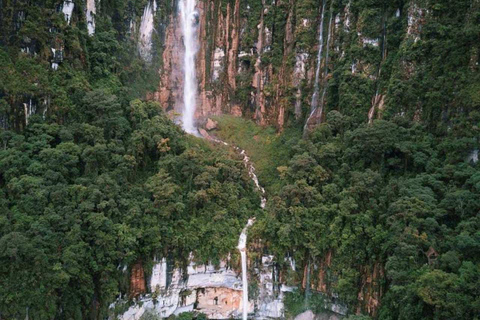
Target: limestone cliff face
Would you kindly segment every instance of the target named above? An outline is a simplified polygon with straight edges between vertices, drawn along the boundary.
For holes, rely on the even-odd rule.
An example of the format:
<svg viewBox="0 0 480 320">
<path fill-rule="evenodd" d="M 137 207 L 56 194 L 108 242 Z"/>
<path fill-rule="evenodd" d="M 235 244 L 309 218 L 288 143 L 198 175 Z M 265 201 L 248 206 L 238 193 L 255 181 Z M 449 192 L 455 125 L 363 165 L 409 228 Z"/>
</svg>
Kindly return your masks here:
<svg viewBox="0 0 480 320">
<path fill-rule="evenodd" d="M 324 120 L 327 113 L 334 109 L 344 112 L 350 108 L 361 121 L 370 122 L 381 117 L 394 102 L 387 95 L 389 81 L 392 77 L 410 77 L 415 71 L 415 61 L 402 57 L 402 49 L 421 40 L 424 25 L 429 14 L 427 6 L 422 0 L 394 3 L 369 11 L 365 9 L 360 10 L 354 2 L 339 2 L 328 0 L 317 2 L 290 0 L 261 1 L 245 0 L 198 0 L 197 7 L 200 19 L 199 42 L 200 46 L 196 61 L 198 92 L 196 118 L 202 120 L 210 115 L 229 114 L 250 118 L 262 125 L 275 125 L 280 131 L 286 124 L 296 122 L 305 123 L 308 117 L 308 127 L 312 128 Z M 166 110 L 174 110 L 180 114 L 182 107 L 182 60 L 183 44 L 179 25 L 178 12 L 173 10 L 166 23 L 164 47 L 160 72 L 161 78 L 155 97 Z M 318 108 L 312 114 L 311 103 L 315 81 L 315 70 L 319 62 L 320 66 L 319 87 L 323 97 Z M 325 11 L 323 42 L 319 44 L 320 16 L 323 7 Z M 397 61 L 395 67 L 383 68 L 389 59 Z M 420 120 L 421 110 L 412 110 L 412 115 Z M 321 59 L 317 62 L 317 54 L 321 46 L 324 50 Z M 348 95 L 348 91 L 355 91 L 355 99 Z"/>
<path fill-rule="evenodd" d="M 197 265 L 192 260 L 186 269 L 177 268 L 163 259 L 154 265 L 149 282 L 148 293 L 139 299 L 139 303 L 132 306 L 120 317 L 125 320 L 139 319 L 143 316 L 149 314 L 164 318 L 184 312 L 197 311 L 206 315 L 210 319 L 228 319 L 241 317 L 243 305 L 242 300 L 242 282 L 240 274 L 231 266 L 229 261 L 221 261 L 220 265 L 216 267 L 212 265 Z M 280 284 L 276 277 L 278 273 L 273 262 L 273 256 L 263 256 L 260 261 L 255 262 L 254 272 L 250 273 L 249 280 L 251 284 L 255 283 L 258 289 L 252 294 L 247 307 L 250 314 L 254 315 L 256 319 L 282 318 L 284 314 L 283 298 L 285 292 L 293 290 L 293 288 Z M 134 280 L 132 269 L 131 290 L 136 292 L 138 281 Z M 139 269 L 136 263 L 134 268 L 137 273 Z"/>
</svg>

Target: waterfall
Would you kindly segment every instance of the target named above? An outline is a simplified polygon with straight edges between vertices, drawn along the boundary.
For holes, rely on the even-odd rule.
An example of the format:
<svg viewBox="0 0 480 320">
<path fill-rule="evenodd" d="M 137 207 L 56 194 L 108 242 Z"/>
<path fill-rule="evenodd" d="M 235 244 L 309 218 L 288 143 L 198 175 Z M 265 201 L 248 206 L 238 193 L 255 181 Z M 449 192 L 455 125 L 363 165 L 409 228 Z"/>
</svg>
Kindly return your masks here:
<svg viewBox="0 0 480 320">
<path fill-rule="evenodd" d="M 242 319 L 247 320 L 248 314 L 248 290 L 247 267 L 247 251 L 246 247 L 247 239 L 247 232 L 249 227 L 252 226 L 255 221 L 255 217 L 248 220 L 240 235 L 238 244 L 237 248 L 239 251 L 241 256 L 242 278 Z M 243 161 L 246 168 L 250 177 L 254 183 L 256 188 L 261 194 L 261 202 L 260 206 L 263 210 L 266 205 L 265 190 L 259 183 L 258 177 L 255 172 L 255 167 L 251 164 L 250 159 L 247 155 L 245 151 L 235 146 L 234 147 L 235 150 L 240 152 L 243 157 Z M 228 146 L 229 144 L 225 142 L 209 136 L 209 139 L 215 142 Z"/>
<path fill-rule="evenodd" d="M 30 116 L 36 113 L 36 107 L 33 103 L 32 105 L 32 99 L 29 99 L 29 103 L 23 103 L 24 107 L 24 110 L 25 124 L 28 125 Z"/>
<path fill-rule="evenodd" d="M 376 91 L 374 96 L 372 99 L 372 105 L 368 113 L 368 123 L 371 124 L 373 123 L 373 119 L 375 114 L 375 110 L 383 103 L 384 95 L 379 93 L 380 85 L 380 80 L 382 65 L 386 57 L 386 45 L 387 47 L 386 28 L 387 23 L 386 21 L 386 17 L 384 17 L 383 25 L 381 49 L 381 59 L 378 67 L 376 79 Z"/>
<path fill-rule="evenodd" d="M 243 290 L 242 295 L 242 319 L 247 320 L 248 312 L 248 291 L 247 268 L 246 244 L 247 240 L 247 231 L 250 226 L 254 223 L 255 219 L 249 219 L 246 225 L 243 229 L 241 234 L 239 238 L 238 247 L 237 247 L 240 252 L 241 256 L 242 276 L 242 286 Z"/>
<path fill-rule="evenodd" d="M 87 0 L 87 4 L 86 15 L 87 25 L 88 33 L 89 35 L 93 35 L 95 32 L 95 17 L 96 11 L 95 0 Z"/>
<path fill-rule="evenodd" d="M 326 52 L 324 61 L 325 65 L 325 69 L 323 77 L 324 82 L 322 94 L 319 100 L 319 88 L 321 68 L 322 51 L 323 39 L 323 30 L 324 14 L 325 10 L 326 0 L 324 0 L 322 8 L 321 22 L 319 40 L 320 46 L 317 58 L 317 67 L 316 71 L 314 89 L 314 93 L 312 97 L 311 112 L 305 124 L 304 129 L 307 129 L 309 121 L 316 112 L 319 107 L 321 108 L 319 114 L 321 118 L 323 110 L 323 106 L 326 92 L 327 92 L 328 63 L 329 54 L 329 49 L 331 38 L 331 27 L 333 19 L 333 0 L 330 7 L 330 17 L 327 32 Z"/>
<path fill-rule="evenodd" d="M 320 107 L 323 108 L 324 101 L 325 99 L 325 95 L 327 91 L 328 86 L 327 79 L 329 69 L 328 69 L 329 49 L 331 38 L 331 34 L 330 29 L 332 24 L 333 14 L 333 10 L 332 5 L 333 7 L 333 1 L 330 10 L 330 16 L 328 28 L 328 33 L 326 47 L 325 64 L 324 81 L 325 81 L 321 99 L 320 102 Z M 321 116 L 322 112 L 320 112 Z"/>
<path fill-rule="evenodd" d="M 62 11 L 63 12 L 65 16 L 65 20 L 67 21 L 67 24 L 70 24 L 70 22 L 74 8 L 74 2 L 70 0 L 66 0 L 63 2 L 63 6 Z"/>
<path fill-rule="evenodd" d="M 326 2 L 326 0 L 323 0 L 321 17 L 319 29 L 319 49 L 317 57 L 317 66 L 315 75 L 314 90 L 311 103 L 311 111 L 309 116 L 305 125 L 306 129 L 308 122 L 314 113 L 318 105 L 319 85 L 321 69 L 321 65 L 323 45 L 323 33 L 324 17 Z"/>
<path fill-rule="evenodd" d="M 237 247 L 240 252 L 241 256 L 242 272 L 242 286 L 243 290 L 242 295 L 242 319 L 247 320 L 248 312 L 248 290 L 247 267 L 247 249 L 246 251 L 247 234 L 248 228 L 255 222 L 255 218 L 250 218 L 240 235 L 238 245 Z M 244 149 L 240 153 L 243 157 L 243 161 L 248 171 L 249 175 L 253 181 L 257 189 L 261 194 L 261 208 L 264 209 L 266 204 L 265 191 L 263 187 L 259 183 L 257 175 L 256 175 L 254 166 L 250 162 L 250 160 Z M 240 150 L 238 147 L 235 147 L 236 150 Z"/>
<path fill-rule="evenodd" d="M 199 15 L 195 8 L 195 0 L 180 0 L 179 5 L 183 38 L 185 50 L 184 55 L 184 63 L 183 67 L 184 75 L 183 110 L 182 119 L 183 129 L 188 133 L 198 135 L 196 126 L 195 128 L 194 118 L 196 106 L 197 88 L 195 69 L 195 56 L 198 50 L 197 35 L 197 31 L 199 20 Z"/>
<path fill-rule="evenodd" d="M 139 52 L 140 56 L 146 61 L 150 62 L 152 60 L 152 56 L 151 52 L 152 48 L 152 35 L 154 28 L 154 17 L 157 7 L 156 0 L 153 0 L 153 2 L 149 1 L 146 6 L 142 17 L 139 32 L 139 38 L 138 42 Z"/>
</svg>

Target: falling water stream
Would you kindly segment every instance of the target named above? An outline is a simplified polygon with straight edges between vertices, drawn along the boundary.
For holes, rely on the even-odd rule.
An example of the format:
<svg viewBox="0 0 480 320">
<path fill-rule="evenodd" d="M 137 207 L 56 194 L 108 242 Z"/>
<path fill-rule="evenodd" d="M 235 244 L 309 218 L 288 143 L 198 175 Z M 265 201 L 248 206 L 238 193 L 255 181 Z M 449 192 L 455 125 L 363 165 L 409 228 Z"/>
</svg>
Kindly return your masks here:
<svg viewBox="0 0 480 320">
<path fill-rule="evenodd" d="M 307 124 L 314 113 L 318 105 L 319 86 L 321 70 L 321 65 L 323 46 L 323 38 L 324 20 L 325 8 L 326 4 L 326 0 L 323 1 L 322 10 L 320 23 L 319 30 L 319 49 L 317 57 L 317 66 L 315 75 L 314 90 L 311 103 L 311 111 L 304 128 L 305 129 L 307 128 Z"/>
<path fill-rule="evenodd" d="M 314 88 L 314 93 L 312 97 L 311 112 L 306 122 L 303 130 L 307 129 L 310 119 L 314 115 L 318 108 L 320 108 L 320 118 L 323 110 L 323 106 L 328 85 L 327 81 L 328 71 L 329 48 L 331 39 L 331 28 L 333 17 L 333 0 L 330 7 L 330 17 L 328 25 L 327 33 L 326 52 L 324 61 L 325 67 L 323 78 L 324 82 L 322 94 L 319 100 L 319 88 L 321 68 L 322 51 L 323 41 L 323 27 L 325 7 L 327 1 L 324 0 L 322 8 L 321 23 L 320 29 L 319 42 L 320 46 L 317 58 L 317 65 Z"/>
<path fill-rule="evenodd" d="M 255 221 L 255 217 L 248 220 L 240 235 L 238 244 L 237 248 L 239 251 L 241 256 L 242 278 L 242 319 L 247 320 L 248 314 L 248 290 L 247 267 L 247 248 L 246 250 L 247 236 L 248 228 L 253 225 Z M 243 157 L 243 161 L 246 168 L 250 177 L 254 183 L 256 188 L 261 194 L 261 201 L 260 206 L 263 210 L 266 205 L 265 190 L 259 183 L 258 177 L 255 172 L 255 168 L 250 161 L 250 159 L 244 150 L 238 147 L 234 146 L 234 149 Z M 227 147 L 229 144 L 225 142 L 209 136 L 209 139 L 215 142 L 223 144 Z"/>
<path fill-rule="evenodd" d="M 194 122 L 194 118 L 196 106 L 197 88 L 195 69 L 195 57 L 198 50 L 198 39 L 197 32 L 199 20 L 199 16 L 195 6 L 195 0 L 180 0 L 179 5 L 181 20 L 181 26 L 185 50 L 183 63 L 184 81 L 183 104 L 184 104 L 182 118 L 183 129 L 188 133 L 198 135 L 198 132 Z"/>
<path fill-rule="evenodd" d="M 241 256 L 242 274 L 242 286 L 243 290 L 242 295 L 242 319 L 247 320 L 248 314 L 248 290 L 247 267 L 247 256 L 246 252 L 247 232 L 249 227 L 255 222 L 255 218 L 250 218 L 243 229 L 240 235 L 238 245 L 237 247 L 240 252 Z M 258 178 L 255 172 L 255 169 L 245 151 L 246 150 L 241 150 L 240 153 L 243 157 L 243 161 L 248 171 L 250 177 L 253 181 L 257 189 L 261 194 L 261 208 L 264 209 L 266 204 L 265 191 L 263 187 L 259 183 Z M 236 150 L 240 150 L 238 147 L 235 147 Z"/>
<path fill-rule="evenodd" d="M 86 16 L 88 33 L 89 35 L 93 35 L 95 32 L 95 17 L 96 11 L 95 0 L 87 0 L 87 5 Z"/>
<path fill-rule="evenodd" d="M 144 60 L 150 62 L 152 59 L 152 36 L 154 28 L 154 19 L 155 13 L 157 9 L 157 4 L 155 0 L 153 2 L 149 1 L 146 6 L 142 17 L 140 26 L 139 31 L 139 37 L 138 42 L 139 53 Z"/>
</svg>

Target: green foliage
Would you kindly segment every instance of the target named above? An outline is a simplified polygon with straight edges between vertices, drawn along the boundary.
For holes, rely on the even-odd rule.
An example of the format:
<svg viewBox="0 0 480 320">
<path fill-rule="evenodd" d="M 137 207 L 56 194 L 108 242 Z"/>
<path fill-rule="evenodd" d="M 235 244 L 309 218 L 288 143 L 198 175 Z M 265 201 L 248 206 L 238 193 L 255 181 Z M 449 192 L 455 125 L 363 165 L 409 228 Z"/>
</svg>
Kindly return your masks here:
<svg viewBox="0 0 480 320">
<path fill-rule="evenodd" d="M 361 266 L 384 263 L 386 278 L 377 283 L 377 290 L 387 290 L 379 314 L 379 319 L 431 319 L 438 318 L 461 319 L 474 318 L 479 310 L 477 294 L 467 282 L 459 279 L 467 275 L 474 283 L 479 276 L 478 235 L 475 230 L 478 226 L 478 190 L 474 188 L 479 166 L 466 163 L 465 159 L 472 147 L 463 147 L 457 136 L 464 129 L 452 130 L 443 137 L 433 136 L 426 127 L 413 122 L 401 121 L 374 121 L 372 125 L 365 125 L 354 128 L 348 128 L 348 118 L 338 113 L 330 113 L 325 124 L 318 126 L 309 139 L 299 143 L 287 167 L 283 169 L 286 182 L 278 195 L 270 199 L 267 211 L 257 226 L 260 237 L 273 240 L 269 242 L 269 249 L 280 257 L 293 254 L 297 262 L 302 261 L 305 265 L 305 257 L 321 262 L 329 252 L 333 252 L 331 265 L 325 270 L 328 289 L 338 294 L 341 300 L 353 309 L 357 308 L 359 284 L 366 275 Z M 286 299 L 293 315 L 305 310 L 301 303 L 302 298 L 297 294 Z"/>
<path fill-rule="evenodd" d="M 214 117 L 219 124 L 218 132 L 214 133 L 220 138 L 228 142 L 233 142 L 239 147 L 245 150 L 255 165 L 261 184 L 270 189 L 275 190 L 279 188 L 282 182 L 279 178 L 279 173 L 277 168 L 287 164 L 288 160 L 291 156 L 290 148 L 293 147 L 300 137 L 300 133 L 294 129 L 287 129 L 282 135 L 277 135 L 273 127 L 262 128 L 255 125 L 253 121 L 231 116 Z"/>
</svg>

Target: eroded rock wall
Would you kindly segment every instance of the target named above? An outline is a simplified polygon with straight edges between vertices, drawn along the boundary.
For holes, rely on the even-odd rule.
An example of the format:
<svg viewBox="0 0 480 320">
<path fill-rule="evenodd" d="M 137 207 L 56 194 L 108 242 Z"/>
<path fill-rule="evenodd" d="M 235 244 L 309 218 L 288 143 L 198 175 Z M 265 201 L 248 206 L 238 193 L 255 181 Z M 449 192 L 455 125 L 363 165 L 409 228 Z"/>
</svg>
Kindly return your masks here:
<svg viewBox="0 0 480 320">
<path fill-rule="evenodd" d="M 315 81 L 316 58 L 320 45 L 318 41 L 320 13 L 323 2 L 290 0 L 261 1 L 245 0 L 198 0 L 197 7 L 199 14 L 199 48 L 196 65 L 198 92 L 196 118 L 203 122 L 208 115 L 233 114 L 253 119 L 260 125 L 274 125 L 281 131 L 286 125 L 296 122 L 304 123 L 309 115 Z M 390 75 L 409 77 L 415 72 L 415 62 L 409 59 L 392 57 L 402 54 L 401 49 L 422 39 L 423 26 L 428 18 L 429 11 L 425 2 L 416 0 L 379 6 L 372 3 L 372 8 L 359 7 L 355 2 L 325 0 L 325 15 L 324 30 L 330 37 L 324 36 L 323 56 L 329 51 L 329 59 L 321 59 L 320 93 L 325 91 L 323 106 L 316 111 L 309 123 L 311 129 L 326 119 L 325 114 L 334 109 L 353 115 L 363 122 L 371 122 L 375 119 L 382 118 L 385 110 L 393 103 L 387 95 Z M 161 80 L 155 97 L 166 110 L 182 112 L 182 56 L 183 45 L 178 23 L 178 14 L 174 9 L 166 24 L 162 67 L 159 71 Z M 395 67 L 383 68 L 390 58 L 397 61 Z M 412 110 L 418 119 L 422 111 Z M 355 92 L 353 100 L 350 91 Z"/>
<path fill-rule="evenodd" d="M 132 271 L 131 290 L 138 297 L 137 302 L 122 315 L 120 319 L 129 320 L 139 319 L 147 313 L 162 317 L 167 317 L 171 315 L 194 310 L 203 313 L 210 319 L 221 319 L 240 318 L 243 306 L 242 301 L 242 282 L 240 273 L 230 267 L 228 261 L 222 261 L 219 266 L 207 265 L 198 265 L 191 261 L 186 270 L 168 265 L 166 258 L 154 264 L 149 282 L 148 294 L 140 296 L 145 290 L 139 292 L 137 278 L 132 275 L 137 275 L 142 268 L 141 264 L 135 264 Z M 284 314 L 284 307 L 283 300 L 285 292 L 292 291 L 293 288 L 279 283 L 279 279 L 275 278 L 279 271 L 275 269 L 273 256 L 263 256 L 260 263 L 254 268 L 249 278 L 249 283 L 256 283 L 259 291 L 250 299 L 248 307 L 249 313 L 258 319 L 281 318 Z"/>
</svg>

